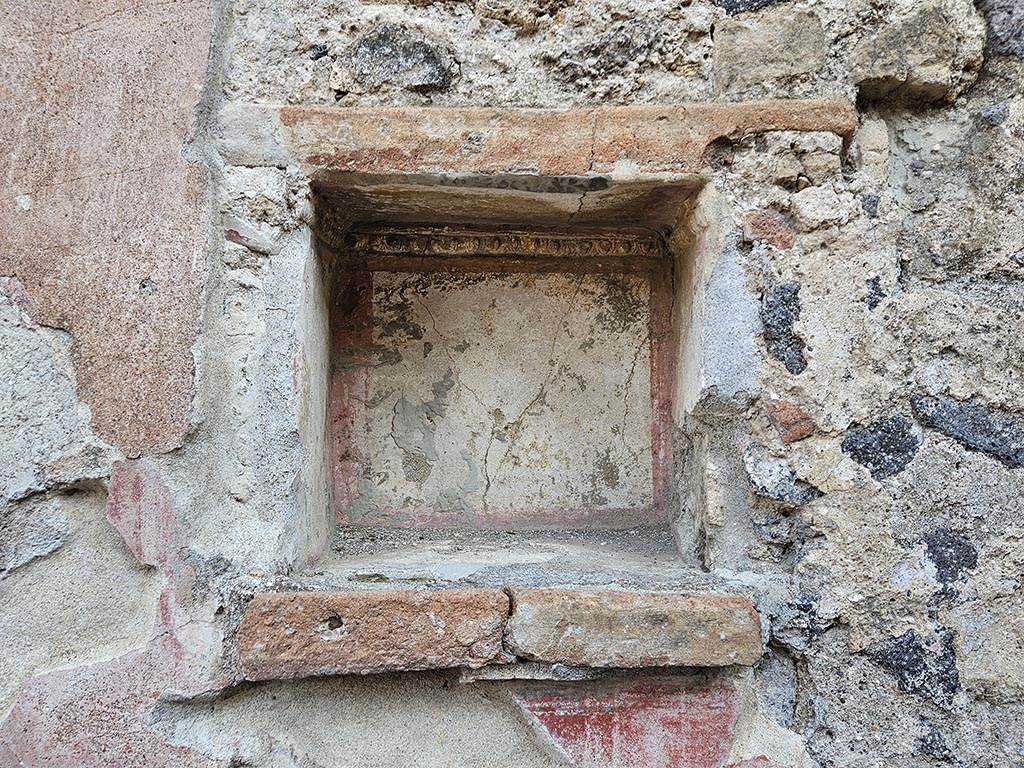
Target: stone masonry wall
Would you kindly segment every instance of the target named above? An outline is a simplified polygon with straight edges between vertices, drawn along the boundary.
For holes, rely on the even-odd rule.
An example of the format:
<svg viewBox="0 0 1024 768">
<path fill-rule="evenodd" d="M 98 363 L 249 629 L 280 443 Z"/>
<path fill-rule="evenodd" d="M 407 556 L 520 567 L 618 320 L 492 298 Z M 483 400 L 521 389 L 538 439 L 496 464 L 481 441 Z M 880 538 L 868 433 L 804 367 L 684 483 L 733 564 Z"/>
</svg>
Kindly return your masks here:
<svg viewBox="0 0 1024 768">
<path fill-rule="evenodd" d="M 7 163 L 0 198 L 0 766 L 333 768 L 339 766 L 820 766 L 1024 766 L 1024 5 L 1014 0 L 642 0 L 626 5 L 598 0 L 180 0 L 13 0 L 0 8 L 4 55 L 0 140 Z M 483 544 L 419 533 L 353 539 L 331 510 L 331 261 L 323 258 L 308 165 L 257 107 L 561 107 L 823 98 L 856 108 L 856 130 L 750 130 L 716 142 L 703 154 L 687 222 L 673 234 L 699 254 L 686 307 L 703 342 L 685 350 L 672 436 L 675 519 L 664 521 L 662 538 L 639 526 L 617 539 L 572 531 L 556 544 L 585 563 L 518 563 L 516 536 L 496 529 Z M 579 585 L 643 590 L 641 582 L 748 595 L 759 610 L 765 653 L 753 667 L 624 673 L 524 671 L 520 680 L 454 670 L 244 682 L 236 634 L 254 594 L 336 587 L 341 574 L 360 589 L 391 580 L 408 587 Z M 645 472 L 624 483 L 607 505 L 649 507 Z M 426 555 L 388 571 L 377 563 L 409 546 Z M 575 401 L 577 425 L 603 406 L 600 393 Z M 377 425 L 387 461 L 400 465 L 384 414 Z M 510 294 L 497 280 L 479 292 L 481 304 Z M 667 576 L 661 559 L 675 557 L 670 526 L 685 562 Z M 588 461 L 614 457 L 599 445 L 580 448 Z M 587 491 L 569 484 L 555 496 L 566 503 Z M 475 545 L 494 559 L 482 565 L 463 552 Z M 614 170 L 629 177 L 642 163 L 634 157 Z M 383 369 L 381 398 L 395 395 Z"/>
</svg>

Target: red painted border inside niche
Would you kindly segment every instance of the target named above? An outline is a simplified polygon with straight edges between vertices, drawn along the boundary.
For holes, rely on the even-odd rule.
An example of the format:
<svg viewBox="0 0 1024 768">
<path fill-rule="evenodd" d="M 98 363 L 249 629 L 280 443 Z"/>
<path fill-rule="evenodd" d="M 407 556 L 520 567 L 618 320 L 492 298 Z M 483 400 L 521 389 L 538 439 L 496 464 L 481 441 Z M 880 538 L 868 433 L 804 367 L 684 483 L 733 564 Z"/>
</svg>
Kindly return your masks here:
<svg viewBox="0 0 1024 768">
<path fill-rule="evenodd" d="M 672 263 L 669 257 L 653 258 L 579 260 L 533 258 L 524 259 L 484 256 L 477 258 L 434 258 L 417 256 L 351 257 L 340 260 L 332 292 L 331 321 L 331 375 L 329 408 L 332 452 L 332 507 L 340 524 L 370 527 L 474 528 L 478 529 L 595 527 L 622 528 L 665 523 L 672 462 L 671 424 L 676 362 L 671 343 Z M 384 271 L 432 272 L 440 270 L 498 273 L 514 272 L 644 274 L 650 278 L 650 347 L 652 486 L 653 505 L 641 508 L 535 507 L 514 509 L 495 507 L 476 510 L 467 518 L 465 512 L 440 513 L 432 509 L 412 510 L 390 507 L 354 520 L 345 513 L 358 498 L 361 466 L 369 459 L 360 439 L 366 414 L 364 404 L 369 396 L 372 360 L 372 274 Z"/>
</svg>

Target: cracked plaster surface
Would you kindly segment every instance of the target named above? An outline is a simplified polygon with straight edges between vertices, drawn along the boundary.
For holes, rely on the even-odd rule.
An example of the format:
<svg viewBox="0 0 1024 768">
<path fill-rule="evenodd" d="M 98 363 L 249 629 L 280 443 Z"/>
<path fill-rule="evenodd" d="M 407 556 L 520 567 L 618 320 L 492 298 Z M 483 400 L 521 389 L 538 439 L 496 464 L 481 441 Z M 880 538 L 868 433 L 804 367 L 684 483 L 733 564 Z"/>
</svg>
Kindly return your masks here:
<svg viewBox="0 0 1024 768">
<path fill-rule="evenodd" d="M 480 515 L 511 524 L 521 512 L 557 510 L 628 510 L 632 515 L 652 505 L 650 362 L 650 287 L 648 278 L 623 275 L 524 274 L 452 276 L 381 272 L 374 275 L 373 345 L 375 362 L 369 375 L 368 411 L 364 439 L 370 453 L 363 488 L 368 490 L 351 513 L 352 518 L 383 513 L 400 520 L 447 512 L 459 518 Z"/>
</svg>

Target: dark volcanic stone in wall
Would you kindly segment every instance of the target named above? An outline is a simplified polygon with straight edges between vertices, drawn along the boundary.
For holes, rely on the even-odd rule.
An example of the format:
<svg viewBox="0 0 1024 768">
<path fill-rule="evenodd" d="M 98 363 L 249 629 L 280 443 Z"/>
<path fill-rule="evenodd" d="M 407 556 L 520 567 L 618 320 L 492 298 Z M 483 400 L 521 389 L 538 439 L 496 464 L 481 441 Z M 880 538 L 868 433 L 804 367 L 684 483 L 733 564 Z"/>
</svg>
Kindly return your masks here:
<svg viewBox="0 0 1024 768">
<path fill-rule="evenodd" d="M 798 374 L 806 369 L 806 362 L 803 356 L 804 341 L 792 331 L 794 323 L 799 319 L 801 308 L 799 297 L 800 284 L 795 281 L 775 286 L 764 295 L 760 313 L 768 352 L 774 358 L 782 362 L 791 373 Z"/>
<path fill-rule="evenodd" d="M 949 705 L 961 687 L 955 656 L 952 646 L 952 634 L 941 629 L 935 641 L 926 643 L 916 632 L 909 630 L 902 635 L 885 639 L 868 649 L 867 656 L 886 671 L 894 676 L 901 691 L 918 694 L 941 705 Z"/>
<path fill-rule="evenodd" d="M 972 117 L 980 123 L 989 126 L 998 126 L 1003 124 L 1009 116 L 1009 101 L 1003 101 L 979 109 L 972 114 Z"/>
<path fill-rule="evenodd" d="M 861 196 L 861 203 L 863 209 L 870 219 L 877 218 L 880 199 L 878 195 L 869 193 Z"/>
<path fill-rule="evenodd" d="M 978 7 L 985 16 L 988 27 L 988 46 L 991 53 L 1002 55 L 1012 55 L 1024 57 L 1024 4 L 1019 0 L 976 0 Z"/>
<path fill-rule="evenodd" d="M 937 529 L 928 533 L 924 538 L 929 559 L 934 563 L 938 580 L 944 584 L 944 592 L 948 591 L 948 585 L 959 580 L 965 571 L 978 567 L 978 551 L 971 542 L 944 529 Z"/>
<path fill-rule="evenodd" d="M 874 423 L 863 429 L 852 432 L 842 442 L 842 450 L 860 464 L 868 468 L 873 478 L 880 480 L 901 473 L 912 460 L 920 447 L 921 441 L 915 431 L 913 421 L 903 416 L 896 415 Z"/>
<path fill-rule="evenodd" d="M 914 754 L 929 756 L 947 762 L 952 762 L 953 756 L 942 733 L 937 726 L 927 720 L 921 719 L 922 734 L 915 743 Z"/>
<path fill-rule="evenodd" d="M 356 42 L 351 51 L 349 65 L 353 78 L 362 85 L 372 88 L 392 85 L 415 91 L 443 90 L 451 84 L 451 73 L 446 63 L 444 54 L 421 39 L 394 25 L 385 25 Z"/>
<path fill-rule="evenodd" d="M 882 289 L 879 276 L 875 276 L 866 281 L 866 291 L 865 302 L 868 308 L 872 310 L 878 306 L 882 299 L 886 297 L 886 293 Z"/>
<path fill-rule="evenodd" d="M 715 4 L 719 7 L 724 9 L 729 15 L 735 15 L 739 13 L 754 11 L 782 2 L 782 0 L 716 0 Z"/>
<path fill-rule="evenodd" d="M 780 608 L 771 623 L 772 639 L 786 646 L 801 651 L 806 651 L 814 641 L 823 635 L 827 627 L 820 622 L 817 612 L 817 600 L 811 595 L 797 595 Z"/>
<path fill-rule="evenodd" d="M 986 406 L 962 402 L 946 397 L 935 397 L 915 394 L 911 399 L 911 406 L 919 421 L 926 426 L 935 429 L 969 449 L 989 455 L 1013 470 L 1024 466 L 1024 416 L 995 410 Z"/>
</svg>

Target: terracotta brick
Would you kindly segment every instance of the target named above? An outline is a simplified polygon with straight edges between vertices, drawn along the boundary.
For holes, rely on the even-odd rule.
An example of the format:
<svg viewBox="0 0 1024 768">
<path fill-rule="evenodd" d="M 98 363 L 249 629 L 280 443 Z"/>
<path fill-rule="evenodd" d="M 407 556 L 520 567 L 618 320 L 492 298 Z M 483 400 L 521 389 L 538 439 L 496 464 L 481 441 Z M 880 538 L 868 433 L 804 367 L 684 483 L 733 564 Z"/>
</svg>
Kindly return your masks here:
<svg viewBox="0 0 1024 768">
<path fill-rule="evenodd" d="M 499 590 L 454 589 L 446 590 L 377 590 L 373 591 L 278 593 L 258 595 L 247 608 L 237 639 L 244 678 L 254 680 L 337 674 L 360 674 L 462 667 L 476 668 L 492 662 L 505 660 L 502 650 L 503 627 L 508 614 L 509 598 Z"/>
<path fill-rule="evenodd" d="M 661 594 L 609 591 L 547 589 L 513 590 L 513 613 L 509 620 L 505 643 L 510 651 L 522 658 L 577 666 L 616 667 L 752 665 L 762 656 L 762 647 L 759 617 L 750 599 L 739 596 Z"/>
<path fill-rule="evenodd" d="M 694 174 L 704 167 L 706 150 L 717 140 L 779 130 L 830 131 L 848 138 L 856 126 L 855 110 L 848 102 L 779 100 L 747 103 L 696 104 L 668 106 L 633 106 L 562 110 L 477 108 L 361 108 L 285 107 L 279 109 L 280 134 L 286 144 L 311 170 L 388 174 L 431 173 L 526 173 L 546 175 L 580 175 L 590 173 L 611 173 L 619 162 L 628 161 L 641 173 L 673 172 Z M 269 116 L 263 111 L 245 122 L 265 123 Z M 267 141 L 276 141 L 276 131 L 266 130 Z"/>
<path fill-rule="evenodd" d="M 805 438 L 814 433 L 816 426 L 811 418 L 794 402 L 778 400 L 767 403 L 766 407 L 770 420 L 784 443 L 788 444 Z"/>
<path fill-rule="evenodd" d="M 778 212 L 768 211 L 746 213 L 743 222 L 743 239 L 748 242 L 761 241 L 775 246 L 781 249 L 787 249 L 792 248 L 795 242 L 796 231 L 788 219 Z"/>
</svg>

